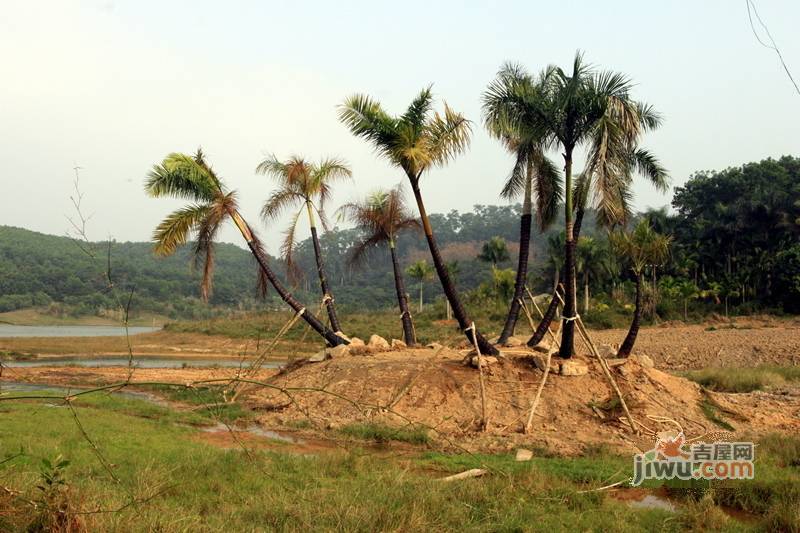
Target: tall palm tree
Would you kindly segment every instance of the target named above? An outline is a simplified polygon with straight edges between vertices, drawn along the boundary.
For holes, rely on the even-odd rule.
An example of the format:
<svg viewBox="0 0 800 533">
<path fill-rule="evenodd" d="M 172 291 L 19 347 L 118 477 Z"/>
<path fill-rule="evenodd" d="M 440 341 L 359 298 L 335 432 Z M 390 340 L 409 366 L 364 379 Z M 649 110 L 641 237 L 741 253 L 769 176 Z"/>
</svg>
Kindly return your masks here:
<svg viewBox="0 0 800 533">
<path fill-rule="evenodd" d="M 306 308 L 289 293 L 269 266 L 266 255 L 257 237 L 239 213 L 235 191 L 228 191 L 206 160 L 199 148 L 194 156 L 177 153 L 169 154 L 160 165 L 155 165 L 146 178 L 145 189 L 151 197 L 176 197 L 192 201 L 189 205 L 173 212 L 159 224 L 154 233 L 155 252 L 160 255 L 170 255 L 181 245 L 185 244 L 192 233 L 197 233 L 197 238 L 193 252 L 197 262 L 203 261 L 203 276 L 201 286 L 202 295 L 206 300 L 211 291 L 214 266 L 214 240 L 221 225 L 228 219 L 232 220 L 246 241 L 260 268 L 260 285 L 263 291 L 269 281 L 283 300 L 332 346 L 348 343 L 310 313 L 303 312 Z"/>
<path fill-rule="evenodd" d="M 432 167 L 444 165 L 467 148 L 470 139 L 471 129 L 469 121 L 445 104 L 443 113 L 433 112 L 433 98 L 430 86 L 422 91 L 412 102 L 405 113 L 399 116 L 389 115 L 378 102 L 365 95 L 355 95 L 348 98 L 340 108 L 340 119 L 356 137 L 361 137 L 373 144 L 377 151 L 405 173 L 412 187 L 423 228 L 435 268 L 446 296 L 461 329 L 470 341 L 474 335 L 481 353 L 491 355 L 498 355 L 498 350 L 488 342 L 480 332 L 473 330 L 474 324 L 469 318 L 446 268 L 424 205 L 420 184 L 423 174 Z"/>
<path fill-rule="evenodd" d="M 424 259 L 418 261 L 407 267 L 406 272 L 409 276 L 418 281 L 419 285 L 419 312 L 421 313 L 423 309 L 423 298 L 424 282 L 432 277 L 434 270 Z"/>
<path fill-rule="evenodd" d="M 316 226 L 315 212 L 319 217 L 324 229 L 328 229 L 324 206 L 331 194 L 332 184 L 335 180 L 351 178 L 351 172 L 347 165 L 339 159 L 326 159 L 317 164 L 309 162 L 300 157 L 294 156 L 282 163 L 273 154 L 258 165 L 256 172 L 273 177 L 280 187 L 273 192 L 262 208 L 262 217 L 267 221 L 273 220 L 287 209 L 299 206 L 286 231 L 282 251 L 290 273 L 297 272 L 293 259 L 293 251 L 296 245 L 295 238 L 298 221 L 305 208 L 309 221 L 321 291 L 331 326 L 334 331 L 342 331 L 337 315 L 333 295 L 328 284 Z"/>
<path fill-rule="evenodd" d="M 653 230 L 648 221 L 644 219 L 630 232 L 621 231 L 613 232 L 610 237 L 613 248 L 629 265 L 634 274 L 636 289 L 634 316 L 628 332 L 618 352 L 618 357 L 628 357 L 632 351 L 640 326 L 642 310 L 641 301 L 644 268 L 649 264 L 661 264 L 668 258 L 671 237 L 660 234 Z"/>
<path fill-rule="evenodd" d="M 524 133 L 507 121 L 497 120 L 497 114 L 489 111 L 503 104 L 493 101 L 499 91 L 485 93 L 483 97 L 484 123 L 490 134 L 500 140 L 507 150 L 515 156 L 515 162 L 511 172 L 501 192 L 501 197 L 507 200 L 512 200 L 522 196 L 522 211 L 520 223 L 519 255 L 513 296 L 505 323 L 498 340 L 498 344 L 505 344 L 514 331 L 521 307 L 527 277 L 534 198 L 536 202 L 537 224 L 541 232 L 550 225 L 555 218 L 562 193 L 559 173 L 554 164 L 543 152 L 542 139 L 538 137 L 525 137 Z M 501 72 L 495 83 L 503 85 L 514 85 L 516 79 Z"/>
<path fill-rule="evenodd" d="M 401 231 L 409 229 L 420 229 L 419 221 L 411 215 L 405 203 L 400 186 L 388 191 L 377 191 L 369 196 L 364 201 L 348 203 L 342 206 L 339 211 L 341 215 L 355 223 L 357 227 L 363 231 L 363 237 L 355 244 L 349 262 L 355 265 L 363 259 L 369 249 L 384 244 L 388 245 L 392 262 L 398 304 L 401 311 L 401 318 L 405 343 L 412 347 L 416 342 L 411 314 L 410 315 L 403 274 L 396 255 L 396 238 Z"/>
<path fill-rule="evenodd" d="M 485 115 L 493 121 L 520 132 L 529 138 L 541 139 L 543 147 L 561 150 L 564 159 L 565 223 L 566 234 L 564 271 L 565 289 L 565 303 L 560 354 L 564 358 L 571 357 L 574 347 L 574 321 L 576 315 L 575 231 L 575 204 L 576 192 L 573 177 L 574 152 L 581 147 L 586 147 L 585 190 L 594 189 L 598 222 L 607 226 L 624 222 L 629 212 L 630 188 L 633 172 L 638 171 L 649 177 L 657 186 L 666 188 L 666 174 L 652 154 L 638 147 L 639 138 L 644 131 L 658 126 L 661 118 L 648 106 L 630 98 L 631 81 L 622 74 L 595 70 L 584 62 L 579 52 L 574 60 L 571 74 L 556 66 L 549 66 L 537 76 L 531 76 L 521 66 L 505 65 L 497 77 L 512 79 L 514 83 L 492 83 L 486 91 L 487 98 L 493 105 L 483 107 Z"/>
</svg>

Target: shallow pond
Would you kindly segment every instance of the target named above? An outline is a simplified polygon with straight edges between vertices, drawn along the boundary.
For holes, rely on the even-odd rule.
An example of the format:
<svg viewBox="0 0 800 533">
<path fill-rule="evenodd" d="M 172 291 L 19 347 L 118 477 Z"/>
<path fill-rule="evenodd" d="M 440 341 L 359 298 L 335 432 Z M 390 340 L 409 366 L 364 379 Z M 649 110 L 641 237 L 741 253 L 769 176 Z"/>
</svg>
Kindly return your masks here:
<svg viewBox="0 0 800 533">
<path fill-rule="evenodd" d="M 134 366 L 138 368 L 149 368 L 153 369 L 166 368 L 205 367 L 222 367 L 229 368 L 246 367 L 251 363 L 252 359 L 215 358 L 167 357 L 152 356 L 145 357 L 140 356 L 133 359 Z M 48 367 L 55 366 L 100 367 L 127 367 L 129 362 L 128 358 L 123 356 L 113 356 L 101 357 L 90 358 L 70 357 L 53 357 L 17 360 L 2 360 L 2 365 L 10 368 L 17 367 Z M 281 361 L 265 361 L 262 368 L 278 368 L 285 362 Z"/>
<path fill-rule="evenodd" d="M 116 326 L 87 326 L 83 325 L 67 326 L 31 326 L 4 324 L 0 324 L 0 338 L 5 337 L 86 337 L 109 336 L 124 336 L 126 332 L 124 327 Z M 161 329 L 157 327 L 133 326 L 128 328 L 128 333 L 132 335 L 140 333 L 147 333 L 157 331 Z"/>
</svg>

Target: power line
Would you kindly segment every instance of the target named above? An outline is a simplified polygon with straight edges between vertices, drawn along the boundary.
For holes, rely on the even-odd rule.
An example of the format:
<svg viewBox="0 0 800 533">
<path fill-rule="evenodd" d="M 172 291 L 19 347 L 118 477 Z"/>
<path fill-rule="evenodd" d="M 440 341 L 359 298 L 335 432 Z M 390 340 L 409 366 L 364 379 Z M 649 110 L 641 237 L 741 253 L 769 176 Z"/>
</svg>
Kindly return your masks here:
<svg viewBox="0 0 800 533">
<path fill-rule="evenodd" d="M 793 85 L 796 91 L 800 94 L 800 88 L 795 81 L 784 60 L 780 51 L 766 26 L 759 15 L 753 0 L 746 0 L 748 16 L 752 32 L 759 43 L 766 48 L 775 51 L 786 73 Z M 766 34 L 771 44 L 765 43 L 758 34 L 754 25 L 753 16 L 753 13 Z"/>
</svg>

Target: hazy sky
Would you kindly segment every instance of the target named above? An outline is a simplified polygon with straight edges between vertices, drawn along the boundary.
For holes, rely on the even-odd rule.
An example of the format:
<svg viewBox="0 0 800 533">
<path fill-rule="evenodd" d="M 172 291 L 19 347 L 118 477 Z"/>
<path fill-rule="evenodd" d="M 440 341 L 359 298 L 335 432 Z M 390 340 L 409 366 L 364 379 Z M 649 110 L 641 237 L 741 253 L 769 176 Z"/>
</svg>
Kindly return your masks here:
<svg viewBox="0 0 800 533">
<path fill-rule="evenodd" d="M 337 122 L 336 107 L 349 94 L 362 91 L 379 99 L 390 112 L 401 112 L 419 89 L 433 82 L 435 94 L 476 122 L 471 150 L 445 169 L 431 172 L 422 183 L 429 211 L 468 210 L 476 203 L 502 203 L 496 195 L 512 161 L 480 126 L 480 95 L 503 61 L 521 62 L 534 72 L 551 63 L 567 66 L 578 48 L 594 64 L 626 73 L 636 81 L 635 97 L 653 104 L 666 118 L 663 127 L 643 141 L 671 172 L 674 185 L 681 185 L 694 170 L 722 168 L 772 156 L 799 153 L 800 101 L 773 52 L 760 46 L 751 33 L 744 0 L 706 1 L 440 2 L 436 1 L 364 2 L 58 1 L 0 1 L 0 164 L 3 186 L 0 201 L 0 223 L 58 234 L 66 232 L 74 165 L 79 165 L 92 239 L 146 240 L 159 220 L 180 202 L 145 198 L 141 183 L 150 166 L 171 151 L 192 151 L 200 144 L 229 186 L 240 191 L 243 214 L 255 225 L 260 204 L 270 191 L 270 184 L 252 171 L 265 154 L 344 157 L 353 167 L 354 181 L 337 189 L 334 206 L 378 186 L 391 186 L 404 178 Z M 755 0 L 760 12 L 796 77 L 800 77 L 800 1 Z M 637 208 L 665 205 L 672 198 L 642 184 L 635 186 Z M 261 231 L 274 254 L 280 236 L 274 228 Z M 221 239 L 242 243 L 230 228 Z"/>
</svg>

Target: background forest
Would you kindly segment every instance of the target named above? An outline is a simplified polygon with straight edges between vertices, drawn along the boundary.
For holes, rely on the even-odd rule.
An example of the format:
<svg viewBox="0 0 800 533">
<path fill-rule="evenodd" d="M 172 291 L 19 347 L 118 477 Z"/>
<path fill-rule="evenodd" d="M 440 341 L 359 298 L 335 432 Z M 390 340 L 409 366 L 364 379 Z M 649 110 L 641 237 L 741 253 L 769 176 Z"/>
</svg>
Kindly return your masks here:
<svg viewBox="0 0 800 533">
<path fill-rule="evenodd" d="M 671 236 L 670 257 L 665 263 L 645 267 L 645 320 L 696 318 L 709 313 L 800 312 L 800 159 L 786 156 L 718 171 L 697 172 L 681 187 L 676 187 L 671 208 L 641 212 L 631 224 L 645 216 L 656 231 Z M 56 316 L 104 316 L 117 306 L 105 292 L 108 282 L 104 271 L 110 248 L 114 284 L 133 291 L 132 313 L 154 313 L 173 318 L 200 318 L 242 310 L 267 310 L 281 307 L 273 292 L 263 301 L 255 297 L 255 264 L 249 252 L 232 244 L 220 244 L 216 251 L 217 273 L 209 305 L 202 302 L 188 247 L 167 258 L 153 256 L 150 243 L 93 243 L 94 260 L 71 239 L 5 226 L 0 228 L 0 312 L 33 307 Z M 520 205 L 476 205 L 473 211 L 430 215 L 444 256 L 469 305 L 496 306 L 499 318 L 511 297 L 518 248 Z M 578 247 L 578 289 L 580 313 L 596 325 L 615 326 L 614 316 L 630 313 L 633 294 L 631 269 L 612 251 L 606 231 L 594 226 L 594 212 L 589 211 Z M 390 308 L 396 305 L 389 256 L 375 249 L 358 268 L 348 265 L 349 252 L 360 236 L 359 230 L 336 228 L 319 236 L 328 275 L 338 305 L 345 310 Z M 532 232 L 529 285 L 535 293 L 550 292 L 562 263 L 563 231 L 552 229 L 544 233 Z M 299 243 L 294 257 L 305 277 L 299 281 L 296 296 L 308 303 L 319 301 L 311 239 Z M 407 289 L 415 309 L 419 306 L 421 282 L 424 307 L 446 315 L 440 285 L 427 278 L 415 279 L 410 270 Z M 408 231 L 398 237 L 397 248 L 403 269 L 429 258 L 422 236 Z M 278 271 L 285 272 L 283 262 L 273 259 Z"/>
</svg>

